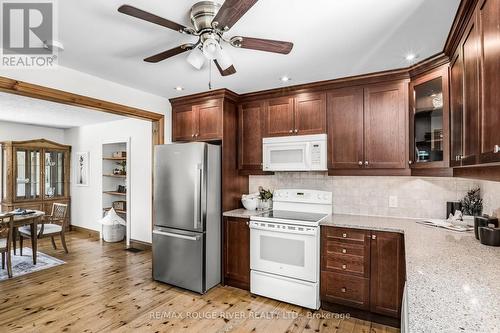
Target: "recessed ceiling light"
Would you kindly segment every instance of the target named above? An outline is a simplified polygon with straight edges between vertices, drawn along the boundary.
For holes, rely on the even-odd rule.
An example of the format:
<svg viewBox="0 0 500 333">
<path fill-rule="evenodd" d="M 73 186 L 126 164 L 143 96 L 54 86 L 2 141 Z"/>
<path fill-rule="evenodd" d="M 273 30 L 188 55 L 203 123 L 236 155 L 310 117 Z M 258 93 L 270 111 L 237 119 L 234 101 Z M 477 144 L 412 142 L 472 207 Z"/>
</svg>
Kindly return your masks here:
<svg viewBox="0 0 500 333">
<path fill-rule="evenodd" d="M 180 86 L 176 86 L 174 89 L 177 91 L 183 91 L 184 89 L 184 88 Z"/>
<path fill-rule="evenodd" d="M 291 80 L 291 78 L 287 76 L 282 76 L 281 78 L 280 76 L 280 81 L 285 82 L 287 82 Z"/>
<path fill-rule="evenodd" d="M 419 56 L 413 53 L 408 53 L 405 57 L 405 59 L 409 62 L 411 62 L 417 59 L 418 57 Z"/>
</svg>

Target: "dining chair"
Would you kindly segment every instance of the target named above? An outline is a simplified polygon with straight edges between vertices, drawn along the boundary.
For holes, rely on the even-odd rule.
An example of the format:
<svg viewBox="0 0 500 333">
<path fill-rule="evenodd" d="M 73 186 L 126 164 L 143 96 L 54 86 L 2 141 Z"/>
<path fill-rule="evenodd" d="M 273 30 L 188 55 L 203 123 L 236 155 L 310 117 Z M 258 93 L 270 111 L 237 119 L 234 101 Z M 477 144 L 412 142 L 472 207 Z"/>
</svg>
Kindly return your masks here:
<svg viewBox="0 0 500 333">
<path fill-rule="evenodd" d="M 54 237 L 58 235 L 60 236 L 63 247 L 66 253 L 68 253 L 67 246 L 65 240 L 65 232 L 67 220 L 68 204 L 54 203 L 52 207 L 52 211 L 50 215 L 44 216 L 41 223 L 37 225 L 37 238 L 43 238 L 50 237 L 53 245 L 54 249 L 58 249 L 57 248 Z M 18 228 L 18 231 L 20 239 L 20 252 L 22 256 L 23 238 L 31 238 L 31 226 L 23 226 Z"/>
<path fill-rule="evenodd" d="M 7 260 L 7 267 L 8 277 L 11 278 L 12 276 L 11 246 L 14 226 L 13 224 L 14 222 L 12 214 L 8 214 L 4 215 L 0 215 L 0 251 L 2 259 L 1 258 L 2 264 L 2 269 L 5 269 L 5 264 Z"/>
</svg>

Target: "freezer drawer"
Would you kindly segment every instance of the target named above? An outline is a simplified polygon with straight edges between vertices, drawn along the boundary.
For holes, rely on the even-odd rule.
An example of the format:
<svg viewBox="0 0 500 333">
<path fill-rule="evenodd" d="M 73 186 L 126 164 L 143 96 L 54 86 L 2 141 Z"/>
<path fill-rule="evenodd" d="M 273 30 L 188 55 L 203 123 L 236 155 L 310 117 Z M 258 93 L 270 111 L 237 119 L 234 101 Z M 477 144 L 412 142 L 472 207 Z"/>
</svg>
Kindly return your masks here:
<svg viewBox="0 0 500 333">
<path fill-rule="evenodd" d="M 153 279 L 159 281 L 200 293 L 206 292 L 204 262 L 204 250 L 205 236 L 203 233 L 199 233 L 167 228 L 163 228 L 153 230 Z"/>
</svg>

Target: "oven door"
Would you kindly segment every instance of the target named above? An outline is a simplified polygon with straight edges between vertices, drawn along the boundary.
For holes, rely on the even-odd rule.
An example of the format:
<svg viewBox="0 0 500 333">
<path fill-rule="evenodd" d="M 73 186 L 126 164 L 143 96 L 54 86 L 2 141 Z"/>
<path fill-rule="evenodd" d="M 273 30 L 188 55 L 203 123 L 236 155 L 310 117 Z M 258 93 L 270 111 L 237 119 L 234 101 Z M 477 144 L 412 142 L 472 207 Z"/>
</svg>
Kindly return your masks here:
<svg viewBox="0 0 500 333">
<path fill-rule="evenodd" d="M 251 243 L 250 247 L 251 251 L 250 262 L 251 269 L 264 272 L 312 282 L 317 282 L 319 278 L 319 228 L 295 225 L 255 221 L 251 221 L 250 225 L 251 233 L 250 237 Z"/>
<path fill-rule="evenodd" d="M 309 154 L 309 142 L 294 142 L 290 143 L 263 143 L 263 171 L 306 171 L 310 169 Z"/>
</svg>

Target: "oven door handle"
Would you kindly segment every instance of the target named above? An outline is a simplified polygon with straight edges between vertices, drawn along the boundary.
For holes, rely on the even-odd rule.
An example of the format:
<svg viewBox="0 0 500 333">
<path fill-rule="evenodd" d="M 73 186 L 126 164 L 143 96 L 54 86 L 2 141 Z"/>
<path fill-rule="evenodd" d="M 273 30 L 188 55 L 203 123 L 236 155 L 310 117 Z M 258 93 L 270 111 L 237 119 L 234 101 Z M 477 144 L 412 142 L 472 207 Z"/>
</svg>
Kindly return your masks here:
<svg viewBox="0 0 500 333">
<path fill-rule="evenodd" d="M 308 236 L 312 236 L 316 235 L 317 231 L 317 227 L 309 227 L 295 226 L 296 229 L 293 230 L 286 228 L 275 227 L 275 228 L 265 226 L 261 226 L 256 223 L 251 221 L 250 224 L 250 229 L 257 230 L 273 232 L 282 234 L 285 233 L 292 234 L 296 234 Z M 299 230 L 296 228 L 301 228 L 304 230 Z M 310 229 L 311 230 L 306 230 L 306 229 Z"/>
</svg>

